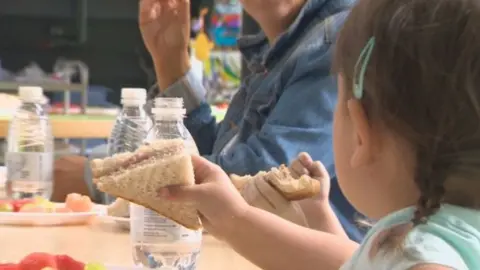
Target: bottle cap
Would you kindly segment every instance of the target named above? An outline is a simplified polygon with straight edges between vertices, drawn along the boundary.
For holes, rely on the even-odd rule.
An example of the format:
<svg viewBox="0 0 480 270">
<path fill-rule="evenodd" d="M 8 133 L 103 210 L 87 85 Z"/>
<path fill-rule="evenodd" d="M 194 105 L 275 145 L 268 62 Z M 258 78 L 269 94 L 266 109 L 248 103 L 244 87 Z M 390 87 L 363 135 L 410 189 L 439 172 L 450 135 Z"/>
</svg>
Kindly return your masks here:
<svg viewBox="0 0 480 270">
<path fill-rule="evenodd" d="M 146 99 L 147 96 L 146 89 L 142 88 L 122 88 L 121 97 L 124 99 Z"/>
<path fill-rule="evenodd" d="M 44 101 L 43 90 L 41 87 L 33 86 L 20 86 L 18 89 L 19 96 L 22 101 L 31 102 L 41 103 Z"/>
<path fill-rule="evenodd" d="M 184 108 L 183 105 L 183 98 L 169 97 L 160 97 L 155 99 L 155 107 L 158 108 L 175 108 L 179 109 Z"/>
<path fill-rule="evenodd" d="M 152 109 L 152 113 L 156 115 L 185 115 L 186 111 L 183 105 L 183 98 L 172 98 L 160 97 L 155 99 L 155 108 Z"/>
<path fill-rule="evenodd" d="M 147 98 L 147 94 L 146 89 L 142 88 L 122 88 L 121 92 L 122 104 L 125 104 L 125 102 L 130 103 L 134 103 L 143 104 L 145 103 Z"/>
</svg>

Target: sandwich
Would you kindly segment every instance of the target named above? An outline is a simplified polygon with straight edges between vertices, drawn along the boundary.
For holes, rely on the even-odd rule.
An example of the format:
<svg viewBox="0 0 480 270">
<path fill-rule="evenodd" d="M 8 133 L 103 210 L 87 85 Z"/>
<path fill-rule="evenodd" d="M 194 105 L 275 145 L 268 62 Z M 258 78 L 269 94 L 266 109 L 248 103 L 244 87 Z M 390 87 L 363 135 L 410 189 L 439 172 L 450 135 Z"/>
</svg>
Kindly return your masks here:
<svg viewBox="0 0 480 270">
<path fill-rule="evenodd" d="M 129 211 L 129 202 L 121 198 L 117 198 L 114 202 L 107 206 L 107 213 L 109 216 L 127 218 L 130 216 Z"/>
<path fill-rule="evenodd" d="M 297 201 L 313 197 L 320 193 L 320 182 L 317 180 L 307 175 L 303 175 L 299 177 L 294 177 L 289 168 L 282 164 L 279 168 L 272 168 L 269 172 L 261 171 L 253 176 L 250 175 L 240 176 L 233 174 L 230 177 L 236 188 L 242 193 L 242 191 L 249 183 L 257 181 L 264 181 L 267 183 L 288 201 Z"/>
<path fill-rule="evenodd" d="M 93 180 L 99 190 L 116 197 L 145 207 L 180 224 L 188 229 L 197 230 L 203 228 L 197 211 L 192 202 L 177 202 L 164 199 L 157 195 L 158 189 L 169 185 L 194 185 L 194 176 L 193 167 L 190 156 L 185 148 L 184 141 L 180 139 L 157 140 L 147 145 L 140 146 L 136 151 L 123 153 L 102 159 L 95 159 L 91 161 Z M 121 209 L 125 206 L 124 202 L 119 201 Z"/>
</svg>

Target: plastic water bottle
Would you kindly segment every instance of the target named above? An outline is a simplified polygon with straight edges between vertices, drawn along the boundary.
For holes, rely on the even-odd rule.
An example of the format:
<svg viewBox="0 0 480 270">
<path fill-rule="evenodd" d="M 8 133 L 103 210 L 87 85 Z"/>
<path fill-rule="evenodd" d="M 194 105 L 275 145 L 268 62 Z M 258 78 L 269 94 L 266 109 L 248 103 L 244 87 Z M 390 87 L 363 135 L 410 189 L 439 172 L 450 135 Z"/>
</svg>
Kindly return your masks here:
<svg viewBox="0 0 480 270">
<path fill-rule="evenodd" d="M 133 251 L 133 257 L 136 265 L 152 269 L 177 270 L 195 270 L 201 246 L 202 236 L 202 230 L 195 231 L 188 229 L 180 225 L 175 222 L 139 205 L 130 204 L 130 218 L 131 228 L 130 232 L 131 236 Z M 183 139 L 190 154 L 198 154 L 198 150 L 192 137 L 183 123 L 183 119 L 185 115 L 185 110 L 183 107 L 183 99 L 179 98 L 157 98 L 155 101 L 155 107 L 152 111 L 154 118 L 154 127 L 148 138 L 157 140 L 166 139 Z"/>
<path fill-rule="evenodd" d="M 122 88 L 121 101 L 123 108 L 121 112 L 118 115 L 110 137 L 108 143 L 108 154 L 111 155 L 124 152 L 131 152 L 136 150 L 144 141 L 152 125 L 150 117 L 144 108 L 146 101 L 146 90 L 142 88 Z"/>
<path fill-rule="evenodd" d="M 53 160 L 54 148 L 52 130 L 47 113 L 44 109 L 44 103 L 43 89 L 39 87 L 27 86 L 21 86 L 19 89 L 19 95 L 22 103 L 14 115 L 10 123 L 7 141 L 7 151 L 5 157 L 5 161 L 7 169 L 7 175 L 6 188 L 7 196 L 11 198 L 28 198 L 39 196 L 49 199 L 52 193 L 53 181 Z"/>
<path fill-rule="evenodd" d="M 152 127 L 152 121 L 144 106 L 146 102 L 146 89 L 140 88 L 123 88 L 121 94 L 121 101 L 123 108 L 116 118 L 116 122 L 112 130 L 108 143 L 108 155 L 111 155 L 124 152 L 133 152 L 142 144 L 143 144 L 148 133 Z M 105 193 L 105 203 L 110 203 L 115 199 Z"/>
</svg>

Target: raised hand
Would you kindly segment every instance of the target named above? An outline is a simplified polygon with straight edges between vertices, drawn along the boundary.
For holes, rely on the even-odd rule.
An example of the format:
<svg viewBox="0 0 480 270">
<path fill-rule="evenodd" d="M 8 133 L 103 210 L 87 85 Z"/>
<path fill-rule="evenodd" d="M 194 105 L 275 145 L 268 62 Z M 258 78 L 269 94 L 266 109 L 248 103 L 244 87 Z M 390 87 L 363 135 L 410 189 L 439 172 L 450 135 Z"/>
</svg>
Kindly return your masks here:
<svg viewBox="0 0 480 270">
<path fill-rule="evenodd" d="M 139 9 L 139 24 L 144 42 L 153 59 L 160 86 L 162 90 L 172 84 L 187 72 L 190 66 L 188 54 L 188 49 L 190 38 L 190 0 L 140 0 Z"/>
<path fill-rule="evenodd" d="M 190 5 L 189 0 L 141 0 L 139 10 L 139 25 L 145 44 L 152 55 L 164 55 L 166 50 L 184 50 L 188 49 L 190 34 Z"/>
</svg>

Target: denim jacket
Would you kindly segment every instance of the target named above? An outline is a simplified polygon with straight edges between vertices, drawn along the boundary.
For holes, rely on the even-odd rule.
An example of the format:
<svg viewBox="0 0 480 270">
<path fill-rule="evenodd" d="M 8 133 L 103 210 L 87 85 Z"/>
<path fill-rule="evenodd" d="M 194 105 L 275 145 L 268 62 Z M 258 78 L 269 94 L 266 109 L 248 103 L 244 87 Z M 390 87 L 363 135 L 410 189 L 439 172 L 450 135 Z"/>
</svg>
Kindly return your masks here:
<svg viewBox="0 0 480 270">
<path fill-rule="evenodd" d="M 332 183 L 332 204 L 345 228 L 352 239 L 358 240 L 361 236 L 354 225 L 352 219 L 355 212 L 343 196 L 335 180 L 334 164 L 332 144 L 332 128 L 334 107 L 337 99 L 336 80 L 330 73 L 333 45 L 337 33 L 348 13 L 349 8 L 355 0 L 308 0 L 291 26 L 270 46 L 264 33 L 239 39 L 238 44 L 252 74 L 243 81 L 241 87 L 233 98 L 223 121 L 218 124 L 205 100 L 206 91 L 192 70 L 162 93 L 165 97 L 182 97 L 187 111 L 186 125 L 193 137 L 202 155 L 220 166 L 228 173 L 234 173 L 239 175 L 254 174 L 261 170 L 268 170 L 281 164 L 290 164 L 300 152 L 308 152 L 313 159 L 322 161 L 333 178 Z"/>
<path fill-rule="evenodd" d="M 247 62 L 252 74 L 243 81 L 241 87 L 233 98 L 224 119 L 221 123 L 217 123 L 205 98 L 206 91 L 201 83 L 191 71 L 163 92 L 164 96 L 183 97 L 188 114 L 185 123 L 195 140 L 201 154 L 213 162 L 219 165 L 228 173 L 234 173 L 239 175 L 252 174 L 283 164 L 290 164 L 301 151 L 309 152 L 313 159 L 322 161 L 333 178 L 331 195 L 332 203 L 343 225 L 352 239 L 358 240 L 362 237 L 354 224 L 353 217 L 355 212 L 343 196 L 335 180 L 335 176 L 332 143 L 332 128 L 334 107 L 337 99 L 336 78 L 330 74 L 333 46 L 338 31 L 343 23 L 354 0 L 308 0 L 292 25 L 270 46 L 264 34 L 242 37 L 238 42 L 241 53 Z"/>
</svg>

